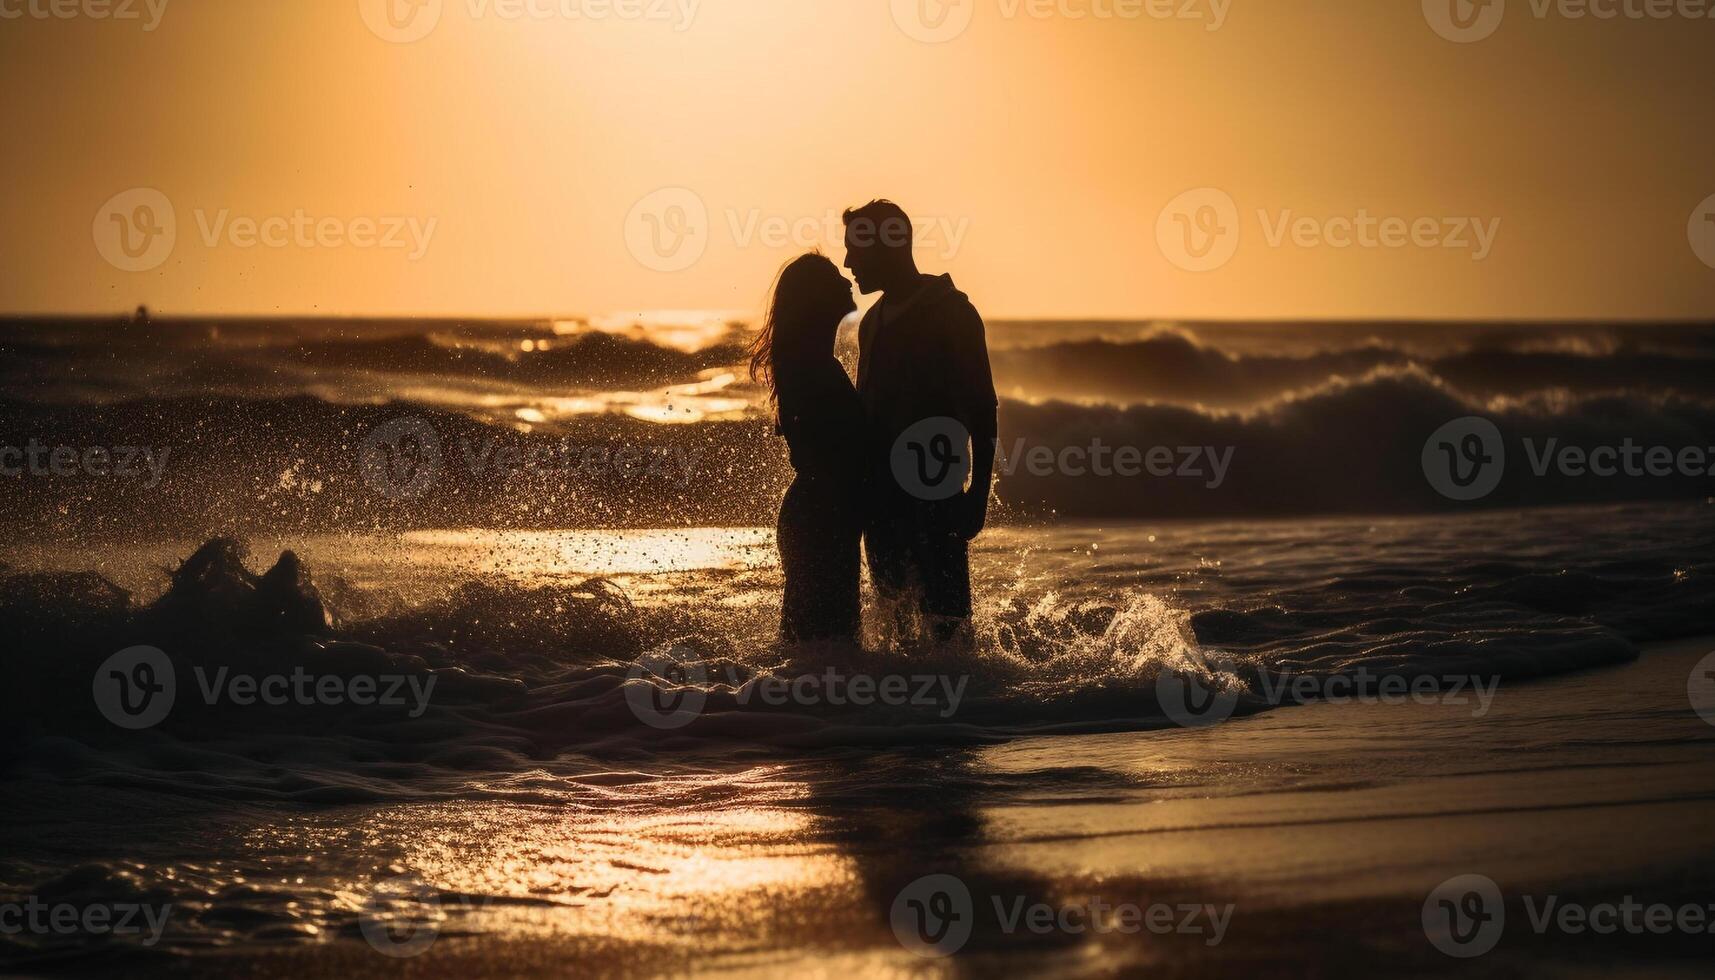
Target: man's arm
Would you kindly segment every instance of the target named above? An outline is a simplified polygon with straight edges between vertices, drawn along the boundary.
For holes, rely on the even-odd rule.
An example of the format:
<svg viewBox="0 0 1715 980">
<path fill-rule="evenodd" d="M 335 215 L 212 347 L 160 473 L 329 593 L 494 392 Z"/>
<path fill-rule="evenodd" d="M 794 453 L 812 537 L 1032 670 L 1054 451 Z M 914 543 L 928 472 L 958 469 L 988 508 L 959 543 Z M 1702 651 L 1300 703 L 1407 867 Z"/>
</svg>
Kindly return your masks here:
<svg viewBox="0 0 1715 980">
<path fill-rule="evenodd" d="M 961 519 L 961 533 L 966 540 L 974 539 L 985 528 L 987 512 L 992 492 L 998 430 L 997 408 L 991 406 L 984 412 L 978 412 L 971 429 L 972 447 L 972 483 L 965 495 L 965 511 Z"/>
<path fill-rule="evenodd" d="M 955 522 L 960 534 L 967 540 L 974 539 L 984 528 L 992 491 L 998 434 L 998 404 L 987 350 L 985 325 L 973 307 L 968 309 L 953 330 L 952 367 L 962 422 L 970 433 L 972 444 L 972 481 L 969 489 L 958 499 L 960 511 Z"/>
</svg>

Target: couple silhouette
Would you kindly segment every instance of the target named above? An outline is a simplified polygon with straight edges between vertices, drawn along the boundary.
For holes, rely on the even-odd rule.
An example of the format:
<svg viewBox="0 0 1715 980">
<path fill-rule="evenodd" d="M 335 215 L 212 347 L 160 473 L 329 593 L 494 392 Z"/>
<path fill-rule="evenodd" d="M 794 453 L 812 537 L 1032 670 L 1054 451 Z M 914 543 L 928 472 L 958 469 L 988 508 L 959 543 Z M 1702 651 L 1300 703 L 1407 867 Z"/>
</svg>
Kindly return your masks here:
<svg viewBox="0 0 1715 980">
<path fill-rule="evenodd" d="M 862 631 L 860 567 L 866 557 L 872 585 L 896 637 L 947 642 L 967 632 L 972 606 L 967 548 L 986 523 L 994 465 L 998 403 L 992 379 L 982 318 L 948 275 L 928 276 L 916 267 L 911 220 L 897 204 L 879 199 L 844 213 L 846 266 L 862 294 L 882 293 L 859 327 L 859 364 L 855 386 L 834 354 L 838 328 L 856 308 L 850 283 L 831 260 L 815 252 L 790 261 L 778 276 L 760 335 L 751 347 L 750 376 L 768 389 L 796 476 L 779 510 L 778 540 L 785 580 L 781 632 L 785 642 L 857 641 Z"/>
</svg>

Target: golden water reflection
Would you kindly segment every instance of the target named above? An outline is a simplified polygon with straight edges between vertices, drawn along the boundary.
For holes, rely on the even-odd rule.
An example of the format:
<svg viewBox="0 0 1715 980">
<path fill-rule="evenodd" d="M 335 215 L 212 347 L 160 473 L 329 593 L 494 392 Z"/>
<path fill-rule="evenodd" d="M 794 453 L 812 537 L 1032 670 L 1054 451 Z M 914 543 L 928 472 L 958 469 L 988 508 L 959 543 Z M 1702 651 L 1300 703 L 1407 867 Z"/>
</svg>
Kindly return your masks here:
<svg viewBox="0 0 1715 980">
<path fill-rule="evenodd" d="M 354 831 L 376 848 L 398 847 L 399 857 L 385 872 L 419 879 L 431 893 L 462 898 L 442 901 L 440 912 L 458 920 L 458 930 L 511 937 L 590 937 L 654 943 L 685 941 L 707 946 L 709 928 L 725 917 L 737 921 L 750 916 L 758 903 L 791 902 L 826 888 L 847 888 L 857 873 L 850 858 L 831 848 L 803 844 L 816 818 L 806 813 L 763 805 L 648 814 L 597 813 L 571 808 L 467 802 L 384 810 L 370 814 Z M 383 886 L 377 881 L 351 883 L 340 890 L 367 893 Z M 771 787 L 769 797 L 803 791 L 788 785 Z"/>
<path fill-rule="evenodd" d="M 773 528 L 699 528 L 676 529 L 509 531 L 480 529 L 406 532 L 401 539 L 406 548 L 420 553 L 415 557 L 433 564 L 452 563 L 454 555 L 468 563 L 467 570 L 481 574 L 498 574 L 526 580 L 545 580 L 565 576 L 618 576 L 716 570 L 744 570 L 778 565 Z"/>
<path fill-rule="evenodd" d="M 731 338 L 741 329 L 738 325 L 744 315 L 734 311 L 682 310 L 663 310 L 555 321 L 551 325 L 555 334 L 563 337 L 598 332 L 673 348 L 687 352 L 699 351 Z"/>
<path fill-rule="evenodd" d="M 528 432 L 542 430 L 552 435 L 554 425 L 597 415 L 623 415 L 636 420 L 664 424 L 685 424 L 713 421 L 735 421 L 745 419 L 756 409 L 755 390 L 743 388 L 736 368 L 714 368 L 699 372 L 696 380 L 642 390 L 567 388 L 555 390 L 486 381 L 457 384 L 439 380 L 432 383 L 413 382 L 395 385 L 387 394 L 396 399 L 469 414 L 479 419 Z"/>
</svg>

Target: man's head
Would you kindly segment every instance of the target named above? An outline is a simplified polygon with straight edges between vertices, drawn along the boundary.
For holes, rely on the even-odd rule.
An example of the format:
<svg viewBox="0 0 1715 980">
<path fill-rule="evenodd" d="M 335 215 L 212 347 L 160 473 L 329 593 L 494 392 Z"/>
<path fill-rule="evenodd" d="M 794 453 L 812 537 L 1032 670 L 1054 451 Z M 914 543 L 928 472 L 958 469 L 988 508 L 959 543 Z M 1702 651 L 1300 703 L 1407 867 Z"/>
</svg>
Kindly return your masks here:
<svg viewBox="0 0 1715 980">
<path fill-rule="evenodd" d="M 918 275 L 913 254 L 913 233 L 911 221 L 902 208 L 891 201 L 880 199 L 844 212 L 846 256 L 844 266 L 852 272 L 860 292 L 867 294 L 913 282 Z"/>
</svg>

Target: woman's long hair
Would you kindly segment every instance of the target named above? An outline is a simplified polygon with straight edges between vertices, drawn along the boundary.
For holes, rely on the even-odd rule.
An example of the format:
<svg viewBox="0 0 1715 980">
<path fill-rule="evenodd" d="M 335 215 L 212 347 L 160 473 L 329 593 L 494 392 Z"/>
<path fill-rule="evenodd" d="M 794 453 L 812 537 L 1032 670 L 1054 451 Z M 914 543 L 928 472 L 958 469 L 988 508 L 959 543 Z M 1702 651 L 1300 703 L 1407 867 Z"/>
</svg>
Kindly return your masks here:
<svg viewBox="0 0 1715 980">
<path fill-rule="evenodd" d="M 748 349 L 750 376 L 753 382 L 768 388 L 771 406 L 777 406 L 779 385 L 783 365 L 789 372 L 791 363 L 806 356 L 808 339 L 805 335 L 829 303 L 830 286 L 843 281 L 838 269 L 829 259 L 817 252 L 811 252 L 789 261 L 777 277 L 760 332 Z"/>
</svg>

